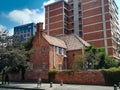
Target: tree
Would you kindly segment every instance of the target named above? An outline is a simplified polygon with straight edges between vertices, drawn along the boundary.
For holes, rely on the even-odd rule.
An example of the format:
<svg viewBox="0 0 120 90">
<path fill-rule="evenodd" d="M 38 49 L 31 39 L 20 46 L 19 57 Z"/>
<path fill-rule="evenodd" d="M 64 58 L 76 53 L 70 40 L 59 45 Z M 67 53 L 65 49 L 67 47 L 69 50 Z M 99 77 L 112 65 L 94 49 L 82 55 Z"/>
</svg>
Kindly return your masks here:
<svg viewBox="0 0 120 90">
<path fill-rule="evenodd" d="M 115 60 L 115 59 L 112 58 L 107 56 L 105 53 L 104 49 L 93 47 L 95 46 L 92 46 L 85 48 L 85 53 L 82 57 L 82 55 L 77 55 L 76 58 L 75 63 L 73 65 L 73 69 L 77 70 L 86 69 L 95 69 L 108 68 L 117 66 L 117 64 Z"/>
<path fill-rule="evenodd" d="M 105 53 L 104 49 L 95 47 L 96 46 L 92 46 L 85 48 L 85 55 L 87 68 L 90 69 L 88 68 L 94 69 L 98 68 L 99 63 L 102 62 L 104 62 L 106 54 Z M 105 64 L 103 63 L 103 64 L 101 66 Z"/>
<path fill-rule="evenodd" d="M 11 46 L 7 45 L 6 47 L 2 48 L 1 47 L 0 54 L 0 71 L 6 70 L 4 71 L 7 73 L 12 73 L 21 72 L 22 81 L 23 79 L 24 81 L 24 76 L 27 66 L 27 62 L 29 61 L 29 57 L 31 53 L 30 54 L 31 50 L 30 46 L 32 47 L 30 43 L 26 42 L 25 42 L 29 47 L 29 49 L 26 49 L 25 45 L 22 43 L 18 42 L 14 42 L 13 45 L 14 46 Z M 15 38 L 14 36 L 13 38 Z M 32 44 L 32 41 L 31 42 Z"/>
<path fill-rule="evenodd" d="M 106 56 L 104 68 L 108 69 L 109 68 L 113 67 L 117 67 L 117 63 L 115 59 L 111 57 Z"/>
</svg>

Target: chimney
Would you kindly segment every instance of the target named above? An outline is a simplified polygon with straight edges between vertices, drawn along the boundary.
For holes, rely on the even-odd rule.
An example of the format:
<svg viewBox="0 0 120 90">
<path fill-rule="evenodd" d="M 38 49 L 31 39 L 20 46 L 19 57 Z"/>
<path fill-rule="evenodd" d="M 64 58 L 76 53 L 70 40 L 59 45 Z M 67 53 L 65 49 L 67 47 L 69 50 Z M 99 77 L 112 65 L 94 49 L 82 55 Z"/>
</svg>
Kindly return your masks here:
<svg viewBox="0 0 120 90">
<path fill-rule="evenodd" d="M 44 23 L 41 22 L 37 23 L 37 32 L 40 32 L 41 33 L 43 29 L 43 24 Z"/>
</svg>

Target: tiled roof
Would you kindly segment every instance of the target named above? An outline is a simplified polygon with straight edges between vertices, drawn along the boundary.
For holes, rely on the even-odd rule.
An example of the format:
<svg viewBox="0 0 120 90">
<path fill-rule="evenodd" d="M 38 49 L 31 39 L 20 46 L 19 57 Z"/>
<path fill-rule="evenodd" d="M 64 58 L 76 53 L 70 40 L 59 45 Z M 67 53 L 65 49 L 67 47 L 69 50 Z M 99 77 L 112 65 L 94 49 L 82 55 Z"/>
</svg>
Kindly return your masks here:
<svg viewBox="0 0 120 90">
<path fill-rule="evenodd" d="M 67 50 L 76 50 L 80 49 L 84 47 L 90 46 L 90 44 L 85 41 L 77 35 L 73 34 L 70 35 L 60 36 L 58 38 L 64 41 L 65 41 L 65 42 L 67 46 Z"/>
<path fill-rule="evenodd" d="M 43 33 L 43 37 L 47 40 L 49 44 L 60 47 L 67 48 L 67 47 L 64 41 L 55 37 L 50 36 Z"/>
</svg>

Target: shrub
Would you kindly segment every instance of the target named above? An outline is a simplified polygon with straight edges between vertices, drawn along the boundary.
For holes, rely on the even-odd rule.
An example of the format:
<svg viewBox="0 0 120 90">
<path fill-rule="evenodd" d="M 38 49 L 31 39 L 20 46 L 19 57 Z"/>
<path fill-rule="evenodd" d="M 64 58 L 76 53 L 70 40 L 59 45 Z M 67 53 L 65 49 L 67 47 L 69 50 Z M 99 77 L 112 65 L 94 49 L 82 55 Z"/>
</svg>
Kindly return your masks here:
<svg viewBox="0 0 120 90">
<path fill-rule="evenodd" d="M 117 67 L 117 63 L 116 60 L 110 57 L 106 57 L 105 64 L 105 68 L 107 69 L 113 67 Z"/>
<path fill-rule="evenodd" d="M 52 69 L 48 72 L 49 78 L 49 82 L 54 82 L 56 73 L 57 73 L 56 69 Z"/>
<path fill-rule="evenodd" d="M 106 84 L 107 85 L 111 85 L 118 84 L 120 81 L 120 67 L 118 68 L 117 68 L 113 67 L 115 68 L 105 69 L 102 70 Z"/>
</svg>

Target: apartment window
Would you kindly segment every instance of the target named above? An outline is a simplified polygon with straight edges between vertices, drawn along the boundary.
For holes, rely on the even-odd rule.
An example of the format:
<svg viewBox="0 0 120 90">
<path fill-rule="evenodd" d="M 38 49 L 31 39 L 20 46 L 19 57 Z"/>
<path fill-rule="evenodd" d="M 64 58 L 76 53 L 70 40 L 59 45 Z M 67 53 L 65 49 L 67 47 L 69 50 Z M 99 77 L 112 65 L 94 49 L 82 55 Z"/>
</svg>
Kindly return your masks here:
<svg viewBox="0 0 120 90">
<path fill-rule="evenodd" d="M 63 49 L 61 47 L 57 47 L 57 54 L 59 55 L 63 54 Z"/>
<path fill-rule="evenodd" d="M 68 19 L 68 17 L 66 16 L 64 16 L 64 20 L 67 21 Z"/>
<path fill-rule="evenodd" d="M 58 70 L 61 71 L 62 71 L 62 64 L 59 64 L 58 66 Z"/>
<path fill-rule="evenodd" d="M 82 31 L 79 31 L 79 35 L 81 38 L 83 34 Z"/>
<path fill-rule="evenodd" d="M 81 7 L 81 4 L 79 4 L 78 7 Z"/>
<path fill-rule="evenodd" d="M 79 18 L 79 22 L 80 21 L 83 19 Z"/>
<path fill-rule="evenodd" d="M 79 14 L 81 14 L 81 11 L 79 11 Z"/>
<path fill-rule="evenodd" d="M 70 11 L 73 13 L 73 10 Z"/>
<path fill-rule="evenodd" d="M 30 34 L 30 33 L 28 33 L 27 35 L 29 38 Z"/>
<path fill-rule="evenodd" d="M 67 34 L 68 32 L 68 30 L 66 29 L 64 29 L 64 33 Z"/>
<path fill-rule="evenodd" d="M 24 33 L 26 33 L 26 30 L 24 30 Z"/>
<path fill-rule="evenodd" d="M 26 37 L 26 34 L 24 34 L 24 37 Z"/>
<path fill-rule="evenodd" d="M 33 26 L 28 26 L 28 28 L 31 28 Z"/>
<path fill-rule="evenodd" d="M 65 8 L 64 11 L 67 15 L 68 13 L 68 12 Z"/>
<path fill-rule="evenodd" d="M 70 5 L 73 6 L 73 3 Z"/>
</svg>

